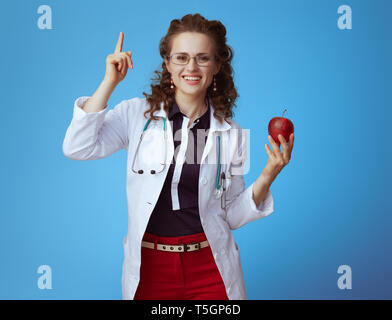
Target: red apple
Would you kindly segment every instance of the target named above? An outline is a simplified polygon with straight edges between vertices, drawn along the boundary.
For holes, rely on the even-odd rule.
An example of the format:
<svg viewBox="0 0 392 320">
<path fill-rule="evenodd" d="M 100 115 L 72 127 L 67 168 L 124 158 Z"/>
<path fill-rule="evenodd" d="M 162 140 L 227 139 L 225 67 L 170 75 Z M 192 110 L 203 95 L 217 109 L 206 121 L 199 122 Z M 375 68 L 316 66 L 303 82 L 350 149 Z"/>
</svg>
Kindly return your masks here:
<svg viewBox="0 0 392 320">
<path fill-rule="evenodd" d="M 284 113 L 288 110 L 286 108 L 283 112 L 282 117 L 275 117 L 270 120 L 268 127 L 268 132 L 277 144 L 280 146 L 280 142 L 277 135 L 281 134 L 286 140 L 288 143 L 290 135 L 294 132 L 294 126 L 292 122 L 288 119 L 283 117 Z"/>
</svg>

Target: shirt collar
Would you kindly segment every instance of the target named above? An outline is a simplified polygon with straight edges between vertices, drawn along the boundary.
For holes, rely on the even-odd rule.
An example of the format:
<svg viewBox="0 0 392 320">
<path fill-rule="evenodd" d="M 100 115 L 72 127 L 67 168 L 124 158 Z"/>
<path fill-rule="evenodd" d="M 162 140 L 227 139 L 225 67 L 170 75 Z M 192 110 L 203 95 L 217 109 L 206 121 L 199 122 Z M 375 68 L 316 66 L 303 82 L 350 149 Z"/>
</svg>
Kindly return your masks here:
<svg viewBox="0 0 392 320">
<path fill-rule="evenodd" d="M 173 99 L 173 104 L 169 111 L 168 117 L 171 121 L 176 114 L 180 114 L 183 116 L 185 116 L 181 111 L 175 99 Z M 209 119 L 210 115 L 210 103 L 209 99 L 206 99 L 207 107 L 207 109 L 205 113 L 200 117 L 197 119 L 203 120 L 204 118 Z"/>
<path fill-rule="evenodd" d="M 214 110 L 214 108 L 209 98 L 208 99 L 209 110 L 210 116 L 210 130 L 211 132 L 218 131 L 224 131 L 228 130 L 232 127 L 230 122 L 224 120 L 222 124 L 213 116 Z M 161 104 L 160 109 L 156 112 L 155 116 L 166 117 L 168 116 L 165 110 L 164 109 L 164 104 L 162 101 Z"/>
</svg>

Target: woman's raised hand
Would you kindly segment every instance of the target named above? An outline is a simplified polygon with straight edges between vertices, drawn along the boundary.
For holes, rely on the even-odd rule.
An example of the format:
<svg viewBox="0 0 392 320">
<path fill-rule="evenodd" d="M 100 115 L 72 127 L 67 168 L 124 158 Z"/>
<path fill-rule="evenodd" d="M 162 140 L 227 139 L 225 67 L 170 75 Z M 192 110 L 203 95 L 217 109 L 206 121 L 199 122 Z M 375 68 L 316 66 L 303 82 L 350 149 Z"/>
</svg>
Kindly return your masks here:
<svg viewBox="0 0 392 320">
<path fill-rule="evenodd" d="M 133 70 L 133 63 L 131 59 L 132 51 L 122 52 L 122 48 L 124 36 L 123 32 L 120 33 L 116 46 L 114 53 L 108 55 L 106 59 L 106 67 L 105 80 L 114 85 L 116 85 L 124 79 L 127 73 L 128 68 Z"/>
</svg>

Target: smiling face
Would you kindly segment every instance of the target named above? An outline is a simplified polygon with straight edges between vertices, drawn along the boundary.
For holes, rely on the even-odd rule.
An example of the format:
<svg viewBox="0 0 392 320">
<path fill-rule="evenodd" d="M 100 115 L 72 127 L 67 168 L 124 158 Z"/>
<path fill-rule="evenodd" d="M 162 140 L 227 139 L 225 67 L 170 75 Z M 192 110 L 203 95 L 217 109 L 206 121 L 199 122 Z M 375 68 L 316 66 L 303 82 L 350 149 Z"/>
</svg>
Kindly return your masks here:
<svg viewBox="0 0 392 320">
<path fill-rule="evenodd" d="M 195 32 L 183 32 L 173 37 L 171 50 L 169 54 L 171 56 L 177 53 L 183 53 L 193 57 L 200 55 L 207 55 L 212 58 L 211 63 L 207 66 L 198 66 L 195 59 L 191 59 L 187 65 L 182 65 L 174 64 L 170 58 L 170 61 L 165 58 L 166 66 L 170 74 L 176 89 L 176 94 L 186 95 L 196 97 L 205 97 L 207 89 L 211 85 L 214 75 L 218 73 L 220 65 L 214 58 L 215 52 L 214 42 L 211 38 L 204 34 Z"/>
</svg>

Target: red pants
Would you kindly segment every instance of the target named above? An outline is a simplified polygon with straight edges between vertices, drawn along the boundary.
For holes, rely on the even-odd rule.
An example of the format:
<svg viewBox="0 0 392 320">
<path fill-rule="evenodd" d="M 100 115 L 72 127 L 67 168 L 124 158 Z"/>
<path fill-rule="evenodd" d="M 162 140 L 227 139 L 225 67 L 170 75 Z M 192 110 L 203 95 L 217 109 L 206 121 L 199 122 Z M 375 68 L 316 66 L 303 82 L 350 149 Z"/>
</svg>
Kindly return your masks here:
<svg viewBox="0 0 392 320">
<path fill-rule="evenodd" d="M 210 246 L 208 246 L 197 251 L 185 252 L 168 252 L 141 247 L 141 256 L 140 281 L 133 300 L 215 300 L 228 300 L 224 284 L 219 271 L 216 265 Z M 207 236 L 203 233 L 177 237 L 159 237 L 145 232 L 143 240 L 156 243 L 179 245 L 205 241 Z"/>
</svg>

